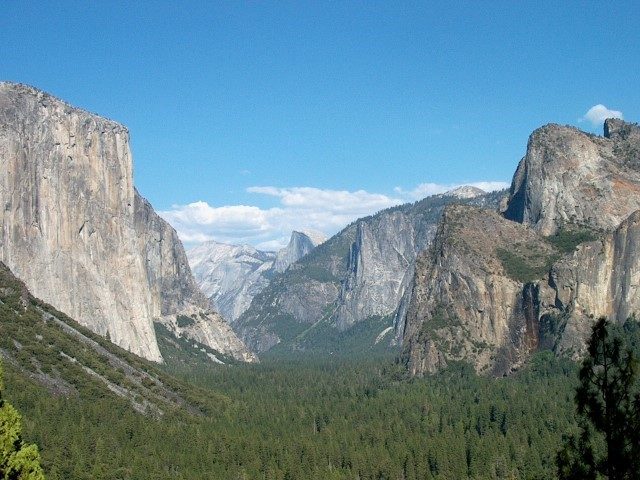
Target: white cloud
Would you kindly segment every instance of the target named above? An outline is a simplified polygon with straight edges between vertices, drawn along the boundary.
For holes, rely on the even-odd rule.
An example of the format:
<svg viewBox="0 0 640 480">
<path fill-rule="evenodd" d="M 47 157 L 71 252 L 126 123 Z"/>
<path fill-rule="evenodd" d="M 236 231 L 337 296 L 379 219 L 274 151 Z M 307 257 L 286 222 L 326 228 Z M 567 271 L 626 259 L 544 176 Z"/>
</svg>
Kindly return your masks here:
<svg viewBox="0 0 640 480">
<path fill-rule="evenodd" d="M 399 198 L 391 198 L 383 194 L 369 193 L 363 190 L 353 192 L 321 189 L 309 187 L 278 188 L 270 186 L 266 187 L 250 187 L 246 190 L 250 193 L 257 193 L 280 198 L 282 205 L 286 207 L 315 210 L 321 208 L 343 213 L 379 210 L 404 202 Z"/>
<path fill-rule="evenodd" d="M 403 202 L 402 198 L 394 198 L 380 194 L 371 194 L 362 190 L 354 192 L 329 190 L 307 187 L 284 188 L 266 187 L 250 187 L 248 192 L 277 197 L 281 206 L 270 208 L 260 208 L 256 206 L 237 205 L 216 207 L 200 200 L 186 205 L 175 205 L 169 210 L 160 213 L 178 232 L 183 242 L 190 244 L 213 240 L 229 243 L 248 243 L 264 249 L 276 249 L 285 246 L 292 230 L 316 230 L 328 235 L 335 233 L 355 219 Z"/>
<path fill-rule="evenodd" d="M 177 231 L 183 242 L 193 244 L 211 240 L 235 244 L 247 243 L 265 250 L 276 250 L 286 245 L 292 230 L 314 230 L 324 233 L 328 238 L 354 220 L 392 206 L 450 190 L 460 185 L 444 185 L 432 183 L 424 183 L 409 191 L 396 187 L 394 196 L 360 190 L 354 191 L 322 189 L 311 187 L 280 188 L 271 186 L 257 186 L 248 188 L 247 192 L 278 198 L 278 207 L 264 208 L 247 205 L 213 206 L 202 200 L 185 205 L 173 205 L 171 209 L 160 213 Z M 506 182 L 476 182 L 469 184 L 487 191 L 508 187 Z"/>
<path fill-rule="evenodd" d="M 601 104 L 597 104 L 590 108 L 584 115 L 581 120 L 585 120 L 590 122 L 594 126 L 601 126 L 607 118 L 616 118 L 623 119 L 623 115 L 621 111 L 613 110 L 608 109 L 607 107 Z"/>
</svg>

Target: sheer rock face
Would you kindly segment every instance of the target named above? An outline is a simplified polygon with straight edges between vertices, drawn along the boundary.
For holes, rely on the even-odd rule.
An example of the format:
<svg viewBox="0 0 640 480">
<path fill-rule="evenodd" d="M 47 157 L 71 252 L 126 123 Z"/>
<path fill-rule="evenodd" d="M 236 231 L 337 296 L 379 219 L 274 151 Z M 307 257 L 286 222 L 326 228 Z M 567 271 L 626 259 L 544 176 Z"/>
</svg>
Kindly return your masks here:
<svg viewBox="0 0 640 480">
<path fill-rule="evenodd" d="M 277 252 L 273 268 L 276 272 L 281 273 L 285 271 L 289 266 L 303 257 L 311 251 L 317 246 L 327 240 L 321 233 L 313 232 L 303 232 L 293 231 L 288 245 L 284 248 Z"/>
<path fill-rule="evenodd" d="M 266 287 L 275 274 L 283 272 L 291 265 L 303 257 L 324 241 L 324 237 L 320 234 L 298 232 L 294 231 L 287 246 L 276 253 L 258 250 L 248 245 L 231 245 L 210 241 L 190 249 L 187 254 L 194 275 L 201 289 L 214 304 L 216 308 L 229 322 L 233 322 L 248 309 L 254 297 Z"/>
<path fill-rule="evenodd" d="M 260 352 L 282 342 L 293 349 L 310 348 L 323 341 L 322 337 L 307 341 L 309 335 L 327 328 L 338 336 L 355 326 L 373 318 L 387 317 L 388 323 L 375 328 L 386 329 L 392 325 L 395 329 L 395 336 L 385 337 L 392 345 L 401 340 L 404 322 L 394 324 L 394 318 L 401 318 L 398 312 L 406 309 L 405 293 L 412 284 L 414 263 L 418 253 L 426 248 L 434 237 L 438 222 L 445 205 L 452 203 L 470 203 L 496 208 L 504 193 L 498 192 L 470 198 L 459 198 L 454 195 L 436 195 L 415 203 L 392 208 L 372 216 L 358 220 L 319 246 L 272 281 L 253 301 L 250 308 L 240 318 L 234 327 L 249 346 Z"/>
<path fill-rule="evenodd" d="M 558 353 L 578 358 L 585 352 L 586 344 L 594 320 L 602 316 L 621 323 L 631 316 L 640 314 L 640 210 L 627 217 L 617 229 L 600 240 L 584 243 L 573 252 L 555 264 L 551 270 L 548 284 L 542 285 L 540 300 L 540 314 L 542 320 L 549 313 L 560 319 L 557 337 L 553 346 Z"/>
<path fill-rule="evenodd" d="M 153 326 L 153 319 L 178 314 L 182 309 L 208 308 L 207 302 L 195 285 L 182 247 L 173 229 L 155 214 L 149 204 L 133 188 L 132 163 L 127 129 L 119 124 L 78 109 L 31 87 L 9 83 L 0 83 L 0 157 L 3 166 L 0 176 L 1 219 L 2 231 L 0 250 L 1 260 L 24 281 L 34 295 L 49 303 L 99 334 L 108 335 L 113 342 L 149 360 L 161 361 Z M 237 338 L 229 338 L 229 343 L 242 345 Z M 220 320 L 212 314 L 212 322 Z"/>
<path fill-rule="evenodd" d="M 563 224 L 582 224 L 611 231 L 633 212 L 640 208 L 640 126 L 609 118 L 605 123 L 605 137 L 600 137 L 582 132 L 572 127 L 551 124 L 536 130 L 530 137 L 525 157 L 521 160 L 513 179 L 508 207 L 505 213 L 507 218 L 530 225 L 544 235 L 554 234 Z"/>
<path fill-rule="evenodd" d="M 533 266 L 540 267 L 557 253 L 529 227 L 505 219 L 495 212 L 467 206 L 451 206 L 446 209 L 435 239 L 430 248 L 419 256 L 416 263 L 414 284 L 407 312 L 404 336 L 404 356 L 412 374 L 430 373 L 444 366 L 451 360 L 464 360 L 473 364 L 478 372 L 501 374 L 519 366 L 538 345 L 537 286 L 531 285 L 525 286 L 506 272 L 501 256 L 506 251 L 526 258 Z"/>
<path fill-rule="evenodd" d="M 586 341 L 595 320 L 603 315 L 619 323 L 640 312 L 640 211 L 634 212 L 614 231 L 603 235 L 601 239 L 582 243 L 572 252 L 562 255 L 544 238 L 529 227 L 506 220 L 489 211 L 475 210 L 465 207 L 455 207 L 447 210 L 431 250 L 420 256 L 416 264 L 415 283 L 407 311 L 404 341 L 404 358 L 412 374 L 420 375 L 438 370 L 452 360 L 463 360 L 472 363 L 478 372 L 499 375 L 516 370 L 532 353 L 541 348 L 551 349 L 557 354 L 579 359 L 586 352 Z M 504 268 L 516 255 L 539 274 L 524 283 Z M 511 259 L 504 257 L 504 250 L 512 253 Z"/>
<path fill-rule="evenodd" d="M 392 314 L 398 307 L 406 286 L 406 275 L 412 268 L 417 253 L 423 250 L 435 234 L 435 225 L 427 226 L 420 236 L 416 231 L 422 226 L 412 222 L 411 218 L 399 211 L 394 211 L 386 215 L 382 215 L 368 222 L 358 222 L 355 241 L 351 245 L 348 259 L 347 274 L 341 285 L 337 309 L 334 315 L 336 324 L 341 329 L 347 329 L 362 319 L 373 316 L 384 316 Z"/>
<path fill-rule="evenodd" d="M 190 269 L 186 254 L 175 230 L 155 212 L 149 203 L 135 191 L 135 219 L 134 223 L 139 250 L 142 254 L 149 285 L 152 290 L 152 297 L 160 303 L 154 307 L 154 311 L 159 311 L 161 315 L 166 315 L 193 307 L 204 309 L 209 308 L 209 303 L 204 295 L 197 286 Z"/>
<path fill-rule="evenodd" d="M 213 309 L 209 300 L 198 286 L 190 268 L 187 256 L 175 230 L 153 210 L 152 206 L 135 191 L 135 223 L 139 250 L 146 266 L 146 272 L 153 299 L 159 303 L 154 310 L 160 312 L 158 319 L 177 336 L 184 336 L 197 341 L 237 360 L 249 362 L 256 361 L 257 357 L 246 348 L 222 317 Z M 179 315 L 196 319 L 193 323 L 182 327 L 177 320 Z"/>
<path fill-rule="evenodd" d="M 404 357 L 413 375 L 433 372 L 452 360 L 470 361 L 479 372 L 502 374 L 516 369 L 537 348 L 550 348 L 558 354 L 578 358 L 585 353 L 585 344 L 595 319 L 604 316 L 621 322 L 640 311 L 640 211 L 640 127 L 611 118 L 605 122 L 605 137 L 590 135 L 571 127 L 548 125 L 531 134 L 526 155 L 515 172 L 505 216 L 522 224 L 513 223 L 492 213 L 455 207 L 447 211 L 431 250 L 419 258 L 415 272 L 413 289 L 405 309 Z M 574 251 L 563 254 L 552 247 L 548 236 L 576 225 L 598 233 L 599 239 L 582 243 Z M 538 278 L 518 279 L 514 271 L 521 260 L 535 271 Z M 534 265 L 536 258 L 543 259 L 547 264 Z"/>
</svg>

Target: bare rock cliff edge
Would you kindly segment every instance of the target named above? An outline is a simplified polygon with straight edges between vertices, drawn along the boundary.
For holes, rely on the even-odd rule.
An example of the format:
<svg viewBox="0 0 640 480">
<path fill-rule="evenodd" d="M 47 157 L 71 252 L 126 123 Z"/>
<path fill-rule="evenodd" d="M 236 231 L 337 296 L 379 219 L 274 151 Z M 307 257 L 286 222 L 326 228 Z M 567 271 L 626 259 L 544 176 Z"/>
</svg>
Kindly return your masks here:
<svg viewBox="0 0 640 480">
<path fill-rule="evenodd" d="M 549 235 L 568 224 L 588 225 L 593 228 L 613 230 L 632 213 L 640 208 L 640 127 L 617 119 L 608 119 L 605 123 L 605 137 L 583 132 L 573 127 L 550 124 L 535 130 L 529 138 L 526 155 L 520 162 L 513 178 L 508 206 L 505 214 L 506 218 L 530 225 L 543 235 Z"/>
</svg>

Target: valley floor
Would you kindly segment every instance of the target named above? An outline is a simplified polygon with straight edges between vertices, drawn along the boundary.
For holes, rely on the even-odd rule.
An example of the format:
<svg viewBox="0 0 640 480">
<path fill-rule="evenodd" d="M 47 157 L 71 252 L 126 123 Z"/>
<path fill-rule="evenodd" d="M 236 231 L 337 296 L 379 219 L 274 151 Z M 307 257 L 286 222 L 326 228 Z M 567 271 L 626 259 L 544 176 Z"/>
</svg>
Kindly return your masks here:
<svg viewBox="0 0 640 480">
<path fill-rule="evenodd" d="M 480 378 L 465 366 L 454 366 L 432 378 L 406 379 L 402 368 L 387 357 L 354 363 L 341 360 L 328 361 L 272 360 L 259 365 L 192 367 L 167 366 L 170 373 L 210 391 L 210 408 L 201 415 L 188 414 L 177 408 L 158 418 L 137 414 L 126 401 L 103 389 L 82 389 L 76 397 L 53 396 L 7 363 L 6 367 L 7 398 L 23 413 L 25 439 L 39 445 L 48 479 L 367 479 L 554 478 L 554 458 L 563 434 L 574 426 L 573 397 L 576 374 L 575 365 L 541 352 L 527 369 L 507 379 Z"/>
</svg>

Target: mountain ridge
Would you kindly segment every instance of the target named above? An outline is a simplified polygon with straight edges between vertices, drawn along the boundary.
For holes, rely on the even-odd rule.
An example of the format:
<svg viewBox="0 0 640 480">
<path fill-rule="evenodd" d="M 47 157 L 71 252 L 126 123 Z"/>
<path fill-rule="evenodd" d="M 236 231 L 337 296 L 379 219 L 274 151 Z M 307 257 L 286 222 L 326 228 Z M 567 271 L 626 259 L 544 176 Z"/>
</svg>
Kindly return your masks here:
<svg viewBox="0 0 640 480">
<path fill-rule="evenodd" d="M 492 206 L 496 210 L 505 192 L 495 192 L 473 199 L 464 199 L 440 194 L 409 204 L 391 207 L 375 214 L 356 220 L 294 264 L 285 272 L 274 277 L 269 285 L 253 299 L 251 306 L 233 326 L 242 339 L 257 352 L 265 352 L 275 347 L 304 354 L 318 348 L 327 353 L 337 353 L 336 348 L 355 326 L 362 330 L 361 337 L 371 343 L 357 348 L 371 348 L 379 334 L 390 326 L 394 327 L 394 333 L 375 345 L 392 349 L 402 336 L 402 325 L 393 320 L 404 293 L 411 281 L 413 261 L 417 252 L 425 248 L 435 233 L 438 218 L 446 204 L 454 202 L 473 202 Z M 327 345 L 323 338 L 333 338 L 334 348 Z"/>
<path fill-rule="evenodd" d="M 312 232 L 308 234 L 301 231 L 293 231 L 288 245 L 277 252 L 261 251 L 250 245 L 238 245 L 226 244 L 214 241 L 205 242 L 188 250 L 187 255 L 198 285 L 226 320 L 232 323 L 249 307 L 253 298 L 268 285 L 269 281 L 275 274 L 284 272 L 291 264 L 303 257 L 324 240 L 322 234 Z"/>
</svg>

